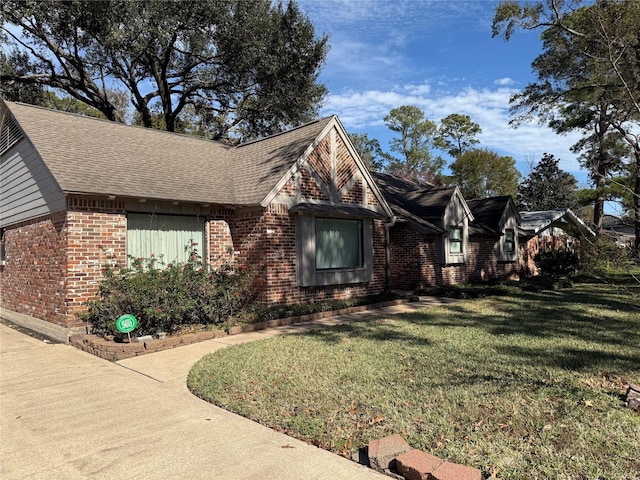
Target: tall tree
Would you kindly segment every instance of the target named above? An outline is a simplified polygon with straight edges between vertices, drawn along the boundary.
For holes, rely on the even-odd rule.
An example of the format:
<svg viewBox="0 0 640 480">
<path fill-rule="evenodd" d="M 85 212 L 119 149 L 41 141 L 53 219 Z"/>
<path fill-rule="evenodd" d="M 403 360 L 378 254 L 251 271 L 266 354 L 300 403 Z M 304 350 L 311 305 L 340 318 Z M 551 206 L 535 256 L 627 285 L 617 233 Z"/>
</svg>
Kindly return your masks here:
<svg viewBox="0 0 640 480">
<path fill-rule="evenodd" d="M 433 146 L 437 132 L 437 125 L 432 121 L 426 119 L 423 111 L 417 106 L 404 105 L 393 109 L 384 119 L 385 124 L 393 131 L 400 135 L 390 140 L 390 151 L 399 154 L 400 156 L 388 155 L 389 164 L 388 170 L 399 175 L 407 176 L 432 182 L 441 176 L 445 162 L 442 158 L 433 156 L 431 150 Z"/>
<path fill-rule="evenodd" d="M 513 99 L 516 111 L 524 116 L 537 114 L 550 123 L 566 110 L 558 107 L 579 105 L 579 109 L 596 111 L 606 106 L 606 121 L 629 146 L 636 169 L 640 161 L 640 135 L 637 130 L 640 119 L 640 60 L 640 1 L 598 0 L 591 2 L 580 0 L 547 0 L 524 4 L 509 0 L 498 4 L 493 24 L 493 34 L 509 39 L 516 28 L 543 29 L 542 35 L 544 51 L 533 63 L 539 78 Z M 636 247 L 640 247 L 640 177 L 636 176 L 634 183 L 634 220 Z"/>
<path fill-rule="evenodd" d="M 0 96 L 6 100 L 17 102 L 27 103 L 35 105 L 42 105 L 46 97 L 42 86 L 32 83 L 23 83 L 5 80 L 0 82 Z M 27 55 L 16 50 L 6 53 L 0 50 L 0 78 L 5 78 L 20 77 L 30 75 L 34 72 L 35 68 L 30 62 Z"/>
<path fill-rule="evenodd" d="M 381 148 L 379 141 L 374 138 L 369 138 L 367 134 L 350 133 L 349 137 L 356 151 L 367 167 L 371 171 L 380 171 L 384 169 L 385 155 Z"/>
<path fill-rule="evenodd" d="M 231 136 L 247 138 L 269 134 L 313 117 L 327 89 L 317 81 L 327 50 L 327 36 L 317 38 L 312 24 L 292 0 L 286 6 L 266 0 L 211 0 L 166 2 L 161 0 L 112 0 L 60 2 L 44 2 L 36 0 L 6 0 L 2 6 L 0 23 L 3 35 L 31 59 L 36 68 L 34 72 L 1 76 L 0 80 L 47 86 L 64 92 L 98 110 L 110 120 L 123 121 L 126 115 L 108 92 L 112 88 L 125 89 L 144 127 L 154 127 L 154 115 L 160 114 L 167 130 L 174 131 L 186 112 L 200 119 L 192 125 L 200 125 L 211 138 L 220 139 Z"/>
<path fill-rule="evenodd" d="M 580 163 L 587 170 L 594 187 L 592 191 L 593 217 L 592 225 L 595 231 L 599 233 L 602 229 L 605 202 L 615 198 L 615 192 L 619 189 L 612 189 L 609 181 L 614 175 L 619 174 L 625 169 L 626 165 L 625 159 L 629 158 L 631 154 L 628 146 L 617 131 L 611 128 L 605 106 L 601 106 L 600 110 L 596 108 L 587 109 L 584 114 L 576 117 L 565 115 L 569 123 L 569 128 L 559 129 L 561 131 L 571 128 L 571 118 L 577 118 L 577 123 L 582 124 L 584 137 L 572 147 L 573 152 L 580 153 Z"/>
<path fill-rule="evenodd" d="M 545 153 L 539 162 L 521 184 L 518 196 L 518 202 L 521 209 L 529 211 L 551 210 L 562 208 L 576 209 L 578 205 L 576 192 L 577 182 L 575 177 L 559 168 L 559 160 L 552 155 Z"/>
<path fill-rule="evenodd" d="M 479 143 L 477 137 L 482 131 L 480 125 L 472 121 L 470 115 L 455 114 L 451 114 L 441 120 L 441 122 L 435 144 L 436 146 L 445 150 L 454 158 L 457 158 L 475 145 Z"/>
<path fill-rule="evenodd" d="M 507 156 L 501 156 L 496 153 L 486 149 L 472 149 L 461 154 L 450 166 L 453 181 L 459 186 L 465 198 L 474 199 L 506 195 L 511 195 L 515 200 L 518 190 L 518 185 L 520 174 L 515 165 L 515 160 Z"/>
</svg>

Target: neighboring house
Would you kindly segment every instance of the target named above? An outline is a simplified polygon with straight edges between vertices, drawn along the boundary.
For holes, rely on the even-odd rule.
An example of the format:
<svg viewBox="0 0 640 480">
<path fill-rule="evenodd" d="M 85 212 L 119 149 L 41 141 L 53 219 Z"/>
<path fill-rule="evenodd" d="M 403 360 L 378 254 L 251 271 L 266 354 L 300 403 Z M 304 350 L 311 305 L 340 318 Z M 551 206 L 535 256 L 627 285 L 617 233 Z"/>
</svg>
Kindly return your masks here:
<svg viewBox="0 0 640 480">
<path fill-rule="evenodd" d="M 271 304 L 289 304 L 382 293 L 387 282 L 385 225 L 394 215 L 354 149 L 336 116 L 318 120 L 284 133 L 234 147 L 192 137 L 136 127 L 16 103 L 0 102 L 0 231 L 4 253 L 0 270 L 1 308 L 55 324 L 64 329 L 80 325 L 77 315 L 86 301 L 95 298 L 103 265 L 112 259 L 124 265 L 128 257 L 162 256 L 166 263 L 185 260 L 184 246 L 195 241 L 204 259 L 214 266 L 223 262 L 248 263 L 267 267 L 261 300 Z"/>
<path fill-rule="evenodd" d="M 523 263 L 528 273 L 537 274 L 538 270 L 534 262 L 535 255 L 541 251 L 573 249 L 576 242 L 583 238 L 592 238 L 597 235 L 573 212 L 569 208 L 552 210 L 529 212 L 520 212 L 522 222 L 521 229 L 523 233 L 523 242 L 521 246 L 523 250 Z"/>
<path fill-rule="evenodd" d="M 602 228 L 602 232 L 614 240 L 618 246 L 622 247 L 633 248 L 635 243 L 635 234 L 633 224 L 633 220 L 626 221 L 618 217 L 611 215 L 605 215 L 603 219 Z"/>
<path fill-rule="evenodd" d="M 468 227 L 470 212 L 458 188 L 435 188 L 410 180 L 383 173 L 373 173 L 374 177 L 396 217 L 396 222 L 390 229 L 390 280 L 392 289 L 403 290 L 417 290 L 429 285 L 458 283 L 463 280 L 462 274 L 468 253 Z"/>
<path fill-rule="evenodd" d="M 522 271 L 522 252 L 520 246 L 520 239 L 519 230 L 522 222 L 514 201 L 511 196 L 500 196 L 482 199 L 470 200 L 468 204 L 474 218 L 470 226 L 470 239 L 473 261 L 470 260 L 467 268 L 470 281 L 484 281 L 496 279 L 518 279 Z"/>
</svg>

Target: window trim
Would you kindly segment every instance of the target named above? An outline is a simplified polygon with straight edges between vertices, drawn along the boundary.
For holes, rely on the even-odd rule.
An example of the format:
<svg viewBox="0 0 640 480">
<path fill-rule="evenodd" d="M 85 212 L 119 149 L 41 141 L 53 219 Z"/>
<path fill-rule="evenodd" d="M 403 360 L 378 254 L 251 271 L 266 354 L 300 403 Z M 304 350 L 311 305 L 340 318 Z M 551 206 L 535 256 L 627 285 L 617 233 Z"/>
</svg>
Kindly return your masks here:
<svg viewBox="0 0 640 480">
<path fill-rule="evenodd" d="M 336 285 L 344 284 L 365 283 L 372 280 L 373 276 L 373 219 L 356 216 L 326 215 L 326 213 L 320 216 L 300 215 L 296 216 L 296 245 L 297 283 L 299 287 Z M 347 219 L 358 220 L 362 222 L 361 240 L 362 244 L 362 266 L 340 268 L 320 269 L 316 268 L 316 218 L 341 219 Z"/>
<path fill-rule="evenodd" d="M 448 249 L 449 255 L 464 255 L 464 228 L 461 226 L 451 226 L 449 232 L 449 242 Z M 459 245 L 459 250 L 455 251 L 452 250 L 453 245 Z M 454 238 L 453 232 L 459 232 L 459 238 Z"/>
<path fill-rule="evenodd" d="M 512 228 L 505 229 L 504 242 L 504 254 L 511 255 L 516 253 L 516 245 L 515 230 Z M 509 234 L 511 234 L 511 239 L 509 239 Z M 511 248 L 508 246 L 511 245 Z"/>
</svg>

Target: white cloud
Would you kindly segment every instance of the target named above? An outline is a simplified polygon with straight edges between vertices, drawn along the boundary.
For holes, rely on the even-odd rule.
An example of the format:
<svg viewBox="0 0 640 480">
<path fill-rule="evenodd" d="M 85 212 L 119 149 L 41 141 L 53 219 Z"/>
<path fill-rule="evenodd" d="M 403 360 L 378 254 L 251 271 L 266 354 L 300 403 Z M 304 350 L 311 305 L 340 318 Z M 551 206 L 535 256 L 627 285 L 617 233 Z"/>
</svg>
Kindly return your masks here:
<svg viewBox="0 0 640 480">
<path fill-rule="evenodd" d="M 508 77 L 504 77 L 496 80 L 494 82 L 495 85 L 504 86 L 509 86 L 515 84 L 516 82 L 512 79 Z"/>
<path fill-rule="evenodd" d="M 392 134 L 384 125 L 383 119 L 391 109 L 403 105 L 414 105 L 423 109 L 427 118 L 437 122 L 451 113 L 467 114 L 482 127 L 482 133 L 479 137 L 481 146 L 515 158 L 519 163 L 521 170 L 527 170 L 527 161 L 533 159 L 539 160 L 543 153 L 549 153 L 561 159 L 560 167 L 575 174 L 579 172 L 580 168 L 575 155 L 569 149 L 579 138 L 579 134 L 558 135 L 549 128 L 535 123 L 529 123 L 513 129 L 509 124 L 509 98 L 515 91 L 506 87 L 478 89 L 466 88 L 454 94 L 439 96 L 437 92 L 431 94 L 432 90 L 428 83 L 420 85 L 411 84 L 389 90 L 345 91 L 339 94 L 330 94 L 322 114 L 337 114 L 348 131 L 366 132 L 371 137 L 378 138 L 384 148 Z"/>
<path fill-rule="evenodd" d="M 409 84 L 403 86 L 402 89 L 412 96 L 417 96 L 426 95 L 431 92 L 431 86 L 425 83 L 421 85 Z"/>
</svg>

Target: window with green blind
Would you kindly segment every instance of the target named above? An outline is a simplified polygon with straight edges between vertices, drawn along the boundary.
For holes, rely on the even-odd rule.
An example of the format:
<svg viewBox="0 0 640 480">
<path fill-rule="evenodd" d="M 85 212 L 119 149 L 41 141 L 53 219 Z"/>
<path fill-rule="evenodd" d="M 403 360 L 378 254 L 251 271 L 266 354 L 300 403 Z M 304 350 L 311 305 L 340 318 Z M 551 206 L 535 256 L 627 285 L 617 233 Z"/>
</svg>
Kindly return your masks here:
<svg viewBox="0 0 640 480">
<path fill-rule="evenodd" d="M 156 259 L 161 257 L 164 263 L 186 262 L 188 258 L 188 246 L 193 242 L 197 244 L 195 247 L 200 255 L 205 257 L 204 242 L 205 219 L 203 217 L 148 214 L 129 213 L 127 217 L 127 249 L 128 255 L 138 258 L 147 258 L 153 255 Z"/>
<path fill-rule="evenodd" d="M 363 266 L 363 224 L 362 220 L 326 218 L 316 218 L 315 224 L 316 228 L 316 269 L 354 268 Z"/>
</svg>

